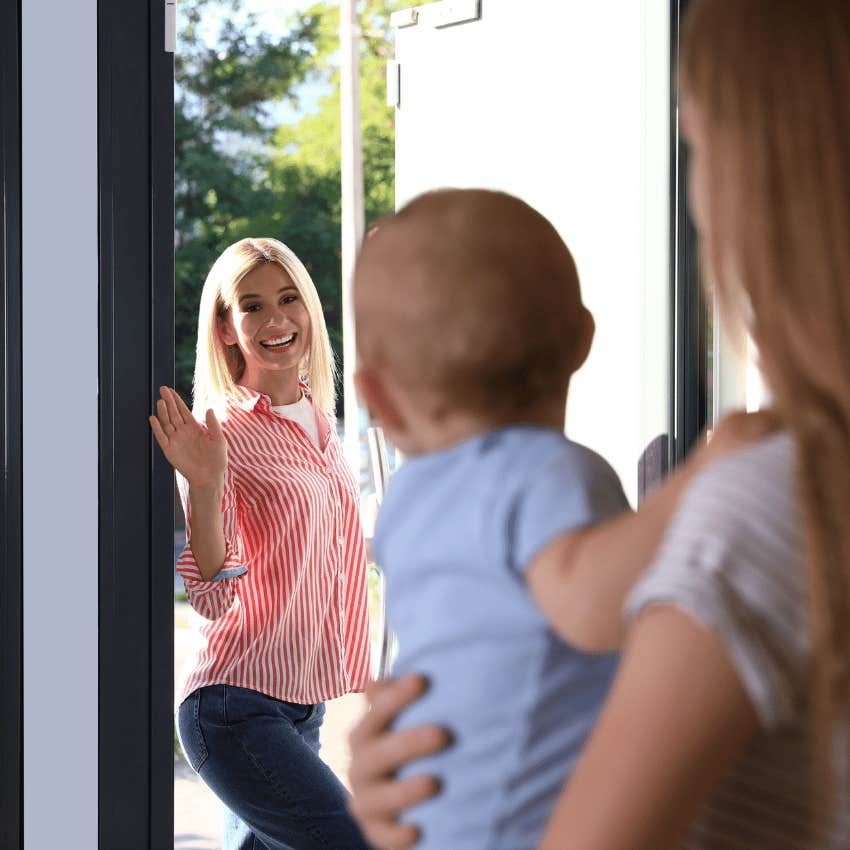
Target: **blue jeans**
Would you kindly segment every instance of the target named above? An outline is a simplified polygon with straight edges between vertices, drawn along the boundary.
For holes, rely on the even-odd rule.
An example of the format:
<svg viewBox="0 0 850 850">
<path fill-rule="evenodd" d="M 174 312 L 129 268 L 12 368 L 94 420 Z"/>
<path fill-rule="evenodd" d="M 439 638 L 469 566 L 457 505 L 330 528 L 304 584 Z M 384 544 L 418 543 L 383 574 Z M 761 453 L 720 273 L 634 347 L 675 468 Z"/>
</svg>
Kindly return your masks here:
<svg viewBox="0 0 850 850">
<path fill-rule="evenodd" d="M 226 685 L 213 685 L 196 690 L 179 706 L 177 721 L 179 737 L 188 762 L 226 807 L 223 850 L 369 850 L 369 846 L 346 808 L 347 791 L 330 769 L 319 757 L 319 732 L 324 714 L 324 704 L 302 705 L 278 700 L 248 689 Z"/>
</svg>

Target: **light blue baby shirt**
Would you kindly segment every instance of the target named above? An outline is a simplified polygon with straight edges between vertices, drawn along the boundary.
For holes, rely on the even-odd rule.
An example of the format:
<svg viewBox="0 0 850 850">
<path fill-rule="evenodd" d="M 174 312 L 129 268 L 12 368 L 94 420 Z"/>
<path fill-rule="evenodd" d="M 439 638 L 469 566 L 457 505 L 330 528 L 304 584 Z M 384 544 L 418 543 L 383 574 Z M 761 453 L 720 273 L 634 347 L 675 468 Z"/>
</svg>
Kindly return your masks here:
<svg viewBox="0 0 850 850">
<path fill-rule="evenodd" d="M 431 684 L 425 697 L 401 714 L 397 729 L 431 722 L 448 728 L 455 741 L 450 749 L 409 766 L 402 775 L 427 773 L 438 777 L 443 785 L 438 797 L 410 809 L 407 819 L 420 827 L 422 850 L 533 850 L 559 793 L 593 724 L 612 678 L 617 656 L 582 654 L 561 641 L 550 629 L 527 591 L 523 572 L 536 553 L 559 534 L 618 514 L 628 506 L 617 475 L 601 457 L 553 429 L 517 426 L 482 434 L 448 449 L 408 460 L 392 478 L 378 519 L 374 547 L 377 562 L 386 572 L 388 617 L 400 645 L 393 676 L 413 671 L 425 674 Z"/>
</svg>

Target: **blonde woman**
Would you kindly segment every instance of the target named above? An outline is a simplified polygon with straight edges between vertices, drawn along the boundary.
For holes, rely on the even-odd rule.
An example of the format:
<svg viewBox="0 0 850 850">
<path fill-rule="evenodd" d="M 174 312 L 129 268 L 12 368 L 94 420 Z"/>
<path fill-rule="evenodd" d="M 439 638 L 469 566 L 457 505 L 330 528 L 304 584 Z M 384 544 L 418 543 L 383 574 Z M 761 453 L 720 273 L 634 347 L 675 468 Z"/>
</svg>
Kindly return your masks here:
<svg viewBox="0 0 850 850">
<path fill-rule="evenodd" d="M 177 699 L 178 731 L 187 760 L 225 805 L 224 850 L 256 848 L 310 850 L 368 847 L 347 811 L 345 789 L 318 756 L 324 701 L 364 687 L 369 665 L 364 541 L 359 524 L 357 484 L 345 462 L 334 428 L 334 370 L 332 353 L 318 295 L 305 267 L 285 245 L 273 239 L 243 239 L 226 249 L 210 270 L 201 297 L 194 391 L 194 415 L 174 391 L 165 387 L 149 424 L 166 457 L 176 470 L 186 519 L 187 543 L 177 562 L 190 604 L 200 616 L 198 648 L 183 669 Z"/>
<path fill-rule="evenodd" d="M 850 4 L 845 0 L 692 0 L 684 39 L 682 123 L 691 148 L 690 175 L 692 210 L 727 318 L 748 323 L 784 430 L 709 466 L 689 486 L 652 564 L 632 589 L 624 609 L 626 636 L 619 670 L 599 720 L 549 822 L 542 850 L 846 850 L 850 845 L 850 521 L 850 118 Z M 392 717 L 421 693 L 422 682 L 410 677 L 372 690 L 372 709 L 353 737 L 352 780 L 359 820 L 372 840 L 401 849 L 412 844 L 416 835 L 396 815 L 436 791 L 428 777 L 391 780 L 395 768 L 446 743 L 437 728 L 387 732 Z"/>
</svg>

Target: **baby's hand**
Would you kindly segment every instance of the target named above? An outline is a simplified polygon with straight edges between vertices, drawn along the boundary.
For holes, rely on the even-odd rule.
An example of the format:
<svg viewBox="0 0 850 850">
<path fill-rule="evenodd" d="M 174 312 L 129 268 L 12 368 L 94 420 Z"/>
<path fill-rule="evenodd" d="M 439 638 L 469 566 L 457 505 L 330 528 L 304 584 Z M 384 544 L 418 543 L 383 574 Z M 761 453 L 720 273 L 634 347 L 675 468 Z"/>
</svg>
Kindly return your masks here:
<svg viewBox="0 0 850 850">
<path fill-rule="evenodd" d="M 723 417 L 710 434 L 707 444 L 699 450 L 698 461 L 700 465 L 706 465 L 755 443 L 776 432 L 783 426 L 775 412 L 768 410 L 762 410 L 754 413 L 734 412 Z"/>
</svg>

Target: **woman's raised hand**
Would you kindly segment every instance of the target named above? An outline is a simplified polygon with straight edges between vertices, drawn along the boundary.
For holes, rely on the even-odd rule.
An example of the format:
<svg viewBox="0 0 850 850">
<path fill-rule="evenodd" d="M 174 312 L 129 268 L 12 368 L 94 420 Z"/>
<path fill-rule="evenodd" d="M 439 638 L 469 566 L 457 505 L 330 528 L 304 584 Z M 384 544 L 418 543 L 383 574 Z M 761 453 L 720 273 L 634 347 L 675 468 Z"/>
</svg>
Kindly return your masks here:
<svg viewBox="0 0 850 850">
<path fill-rule="evenodd" d="M 211 409 L 206 412 L 206 427 L 197 422 L 188 407 L 174 390 L 167 387 L 160 387 L 161 398 L 157 401 L 157 415 L 148 417 L 156 439 L 168 461 L 184 476 L 192 487 L 201 488 L 222 485 L 227 463 L 226 443 L 219 422 Z"/>
</svg>

